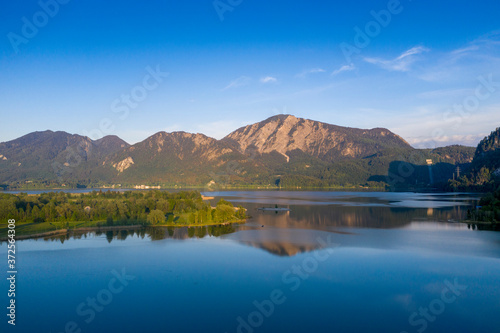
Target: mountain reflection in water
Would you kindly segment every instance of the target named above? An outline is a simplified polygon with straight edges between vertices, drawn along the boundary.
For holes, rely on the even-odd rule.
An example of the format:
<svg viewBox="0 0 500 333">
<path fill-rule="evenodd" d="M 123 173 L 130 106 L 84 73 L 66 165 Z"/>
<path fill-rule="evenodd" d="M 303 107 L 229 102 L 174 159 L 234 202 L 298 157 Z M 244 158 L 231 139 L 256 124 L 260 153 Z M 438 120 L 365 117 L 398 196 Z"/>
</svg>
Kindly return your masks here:
<svg viewBox="0 0 500 333">
<path fill-rule="evenodd" d="M 425 230 L 430 228 L 449 229 L 457 230 L 467 228 L 466 224 L 450 223 L 464 219 L 468 209 L 474 208 L 478 198 L 465 194 L 431 194 L 371 192 L 363 193 L 341 192 L 308 192 L 275 192 L 219 192 L 220 197 L 213 198 L 213 205 L 222 197 L 245 207 L 250 217 L 245 224 L 222 225 L 191 227 L 152 227 L 120 230 L 83 232 L 73 231 L 65 235 L 46 237 L 46 241 L 59 241 L 63 243 L 70 239 L 78 239 L 90 237 L 106 237 L 108 242 L 122 241 L 128 238 L 135 238 L 156 241 L 168 239 L 180 240 L 219 237 L 249 246 L 259 248 L 277 256 L 291 256 L 320 249 L 325 245 L 320 240 L 328 235 L 343 245 L 350 244 L 362 245 L 363 234 L 368 232 L 375 233 L 377 229 L 393 230 L 396 235 L 389 236 L 387 232 L 371 239 L 385 239 L 385 246 L 404 246 L 397 242 L 397 229 Z M 287 208 L 291 211 L 260 211 L 259 207 L 272 207 L 276 205 Z M 371 241 L 371 246 L 378 247 L 382 245 Z M 471 231 L 476 227 L 469 227 Z"/>
</svg>

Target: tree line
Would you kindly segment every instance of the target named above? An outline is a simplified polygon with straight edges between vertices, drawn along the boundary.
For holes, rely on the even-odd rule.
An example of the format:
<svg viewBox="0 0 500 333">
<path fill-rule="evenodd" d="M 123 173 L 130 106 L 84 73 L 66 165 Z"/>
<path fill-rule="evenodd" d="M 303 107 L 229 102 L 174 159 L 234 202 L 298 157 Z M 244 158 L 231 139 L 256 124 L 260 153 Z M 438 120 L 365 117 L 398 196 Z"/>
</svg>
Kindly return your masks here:
<svg viewBox="0 0 500 333">
<path fill-rule="evenodd" d="M 51 222 L 96 221 L 106 221 L 106 225 L 128 224 L 134 222 L 157 224 L 167 223 L 174 224 L 220 223 L 245 218 L 245 210 L 241 207 L 237 209 L 229 202 L 223 199 L 219 201 L 216 207 L 212 208 L 209 203 L 203 201 L 201 194 L 197 191 L 168 192 L 164 191 L 127 191 L 123 192 L 113 191 L 93 191 L 89 193 L 77 194 L 58 192 L 51 192 L 34 195 L 29 195 L 25 193 L 15 194 L 0 194 L 0 220 L 14 219 L 18 222 L 30 222 L 34 223 Z"/>
</svg>

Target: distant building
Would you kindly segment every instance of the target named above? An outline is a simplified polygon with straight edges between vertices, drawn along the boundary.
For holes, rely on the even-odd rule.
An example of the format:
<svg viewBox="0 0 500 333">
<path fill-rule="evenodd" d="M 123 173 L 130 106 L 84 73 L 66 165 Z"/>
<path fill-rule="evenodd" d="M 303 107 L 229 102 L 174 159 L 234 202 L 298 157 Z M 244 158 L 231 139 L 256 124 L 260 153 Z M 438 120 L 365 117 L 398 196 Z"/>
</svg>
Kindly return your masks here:
<svg viewBox="0 0 500 333">
<path fill-rule="evenodd" d="M 140 185 L 135 185 L 134 188 L 137 189 L 161 189 L 161 186 L 160 185 L 156 186 Z"/>
<path fill-rule="evenodd" d="M 433 165 L 432 159 L 426 159 L 426 162 L 428 166 L 429 172 L 430 185 L 434 183 L 433 179 L 432 168 L 431 169 L 432 163 Z"/>
</svg>

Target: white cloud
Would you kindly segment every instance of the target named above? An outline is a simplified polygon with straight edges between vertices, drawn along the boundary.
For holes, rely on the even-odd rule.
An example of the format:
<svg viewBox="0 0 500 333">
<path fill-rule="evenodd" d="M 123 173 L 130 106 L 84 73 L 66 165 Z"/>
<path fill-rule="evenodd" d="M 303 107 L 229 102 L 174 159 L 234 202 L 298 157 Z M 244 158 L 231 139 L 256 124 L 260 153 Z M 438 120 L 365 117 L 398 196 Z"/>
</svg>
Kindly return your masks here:
<svg viewBox="0 0 500 333">
<path fill-rule="evenodd" d="M 267 76 L 260 79 L 261 84 L 262 83 L 275 83 L 277 82 L 277 78 L 269 76 Z"/>
<path fill-rule="evenodd" d="M 364 58 L 364 61 L 378 66 L 384 69 L 391 71 L 400 71 L 405 72 L 409 71 L 411 66 L 416 60 L 416 56 L 430 50 L 422 46 L 416 46 L 404 52 L 396 58 L 390 60 L 386 60 L 379 58 Z"/>
<path fill-rule="evenodd" d="M 430 105 L 413 108 L 413 111 L 410 109 L 403 113 L 386 117 L 384 122 L 385 126 L 395 133 L 400 135 L 412 145 L 416 148 L 433 148 L 457 144 L 472 146 L 476 146 L 481 139 L 490 131 L 498 127 L 500 123 L 499 111 L 500 105 L 496 104 L 480 108 L 466 117 L 464 117 L 457 113 L 449 113 L 450 109 L 444 109 L 439 105 Z"/>
<path fill-rule="evenodd" d="M 230 82 L 227 86 L 222 89 L 222 91 L 243 86 L 248 84 L 251 80 L 252 79 L 246 76 L 242 76 Z"/>
<path fill-rule="evenodd" d="M 436 138 L 422 137 L 411 137 L 405 139 L 411 145 L 416 148 L 428 148 L 441 147 L 458 144 L 459 145 L 470 146 L 474 147 L 488 134 L 484 133 L 485 134 L 473 135 L 474 134 L 467 135 L 463 135 L 455 134 L 457 135 L 444 136 Z"/>
<path fill-rule="evenodd" d="M 334 76 L 346 71 L 351 71 L 355 69 L 356 68 L 354 64 L 350 63 L 352 64 L 346 65 L 344 65 L 339 68 L 340 69 L 335 70 L 330 74 L 333 76 Z"/>
<path fill-rule="evenodd" d="M 314 69 L 309 69 L 302 72 L 296 75 L 296 77 L 303 78 L 305 78 L 307 75 L 312 74 L 321 73 L 325 72 L 325 70 L 321 68 L 312 68 Z"/>
<path fill-rule="evenodd" d="M 479 50 L 479 46 L 477 45 L 471 45 L 458 49 L 454 50 L 449 53 L 452 55 L 461 55 L 469 53 L 475 51 Z"/>
</svg>

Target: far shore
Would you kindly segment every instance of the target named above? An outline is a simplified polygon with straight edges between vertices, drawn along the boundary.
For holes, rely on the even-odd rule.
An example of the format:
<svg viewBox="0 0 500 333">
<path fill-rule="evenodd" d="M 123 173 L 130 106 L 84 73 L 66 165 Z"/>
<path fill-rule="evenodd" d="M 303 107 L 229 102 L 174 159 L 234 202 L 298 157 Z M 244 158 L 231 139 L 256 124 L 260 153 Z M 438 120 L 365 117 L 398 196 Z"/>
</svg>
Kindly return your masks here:
<svg viewBox="0 0 500 333">
<path fill-rule="evenodd" d="M 309 190 L 334 191 L 344 190 L 384 192 L 388 190 L 383 186 L 364 186 L 360 185 L 342 186 L 294 186 L 278 187 L 271 185 L 226 185 L 220 188 L 208 187 L 204 185 L 194 185 L 192 186 L 163 186 L 159 189 L 139 189 L 132 187 L 88 187 L 84 188 L 66 187 L 22 187 L 0 188 L 0 193 L 35 191 L 82 191 L 76 193 L 84 193 L 87 191 L 128 191 L 132 190 L 137 191 L 164 190 L 196 190 L 206 192 L 207 194 L 206 200 L 211 200 L 210 192 L 216 193 L 221 191 L 244 190 L 270 190 L 305 191 Z M 408 188 L 407 191 L 414 191 L 414 188 Z"/>
</svg>

